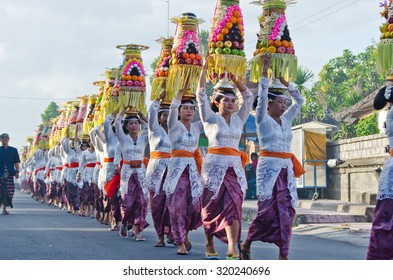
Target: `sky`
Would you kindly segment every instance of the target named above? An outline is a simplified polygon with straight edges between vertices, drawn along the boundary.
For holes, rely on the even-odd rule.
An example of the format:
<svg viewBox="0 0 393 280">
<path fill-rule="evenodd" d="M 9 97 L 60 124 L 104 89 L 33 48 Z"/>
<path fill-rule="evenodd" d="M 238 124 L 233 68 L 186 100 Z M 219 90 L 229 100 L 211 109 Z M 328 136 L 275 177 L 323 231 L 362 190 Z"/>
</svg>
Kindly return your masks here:
<svg viewBox="0 0 393 280">
<path fill-rule="evenodd" d="M 208 31 L 217 0 L 168 0 L 149 0 L 11 0 L 0 0 L 0 133 L 6 132 L 10 134 L 10 145 L 19 148 L 27 144 L 26 137 L 34 134 L 41 121 L 41 115 L 51 101 L 55 101 L 60 107 L 64 101 L 75 100 L 78 96 L 97 93 L 97 87 L 93 85 L 94 81 L 103 80 L 105 69 L 119 66 L 122 62 L 122 50 L 116 49 L 116 45 L 133 43 L 149 46 L 148 50 L 142 52 L 144 67 L 148 75 L 152 75 L 151 64 L 159 54 L 162 46 L 154 41 L 163 36 L 174 36 L 175 24 L 168 22 L 168 16 L 173 17 L 185 12 L 192 12 L 206 21 L 198 27 Z M 288 25 L 298 58 L 299 65 L 306 67 L 314 73 L 316 77 L 322 68 L 329 60 L 341 55 L 344 49 L 348 49 L 357 54 L 379 39 L 379 27 L 383 21 L 380 15 L 379 0 L 297 0 L 296 4 L 288 7 L 286 11 Z M 250 0 L 240 0 L 245 29 L 245 48 L 247 59 L 251 59 L 259 29 L 258 18 L 262 12 L 262 7 L 250 4 Z"/>
</svg>

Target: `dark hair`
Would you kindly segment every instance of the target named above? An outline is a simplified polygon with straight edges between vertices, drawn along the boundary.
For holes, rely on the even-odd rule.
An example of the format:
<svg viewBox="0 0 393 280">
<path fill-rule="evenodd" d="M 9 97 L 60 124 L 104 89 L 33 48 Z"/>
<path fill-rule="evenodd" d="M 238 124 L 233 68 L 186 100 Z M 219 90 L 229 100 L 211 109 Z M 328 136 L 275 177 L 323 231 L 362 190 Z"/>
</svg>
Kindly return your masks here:
<svg viewBox="0 0 393 280">
<path fill-rule="evenodd" d="M 385 107 L 388 102 L 389 102 L 393 103 L 393 89 L 392 87 L 392 91 L 388 99 L 386 99 L 385 94 L 387 87 L 385 86 L 379 90 L 374 99 L 373 105 L 375 110 L 380 110 Z"/>
<path fill-rule="evenodd" d="M 254 155 L 257 159 L 258 158 L 258 154 L 255 152 L 251 153 L 251 157 L 250 155 L 251 159 Z"/>
<path fill-rule="evenodd" d="M 222 94 L 217 94 L 216 93 L 214 101 L 220 103 L 220 101 L 226 96 L 220 95 L 223 94 L 233 94 L 235 99 L 236 95 L 232 90 L 228 89 L 223 89 L 219 88 L 214 91 L 220 93 Z M 211 104 L 211 107 L 212 111 L 216 113 L 220 111 L 219 110 L 217 106 L 213 101 Z"/>
<path fill-rule="evenodd" d="M 161 117 L 164 112 L 170 112 L 167 110 L 160 110 L 162 111 L 158 111 L 158 121 L 161 126 L 161 120 L 160 122 Z"/>
<path fill-rule="evenodd" d="M 138 122 L 139 123 L 140 123 L 139 118 L 132 116 L 128 117 L 127 117 L 124 119 L 122 127 L 125 134 L 129 134 L 129 132 L 127 128 L 128 122 L 131 120 L 137 120 Z"/>
<path fill-rule="evenodd" d="M 180 120 L 180 110 L 182 105 L 184 105 L 188 104 L 193 105 L 195 106 L 195 102 L 191 99 L 184 99 L 186 100 L 182 100 L 178 110 L 179 114 L 178 116 L 178 120 Z M 195 107 L 193 107 L 194 109 L 195 112 Z"/>
<path fill-rule="evenodd" d="M 281 95 L 285 96 L 283 92 L 273 90 L 269 90 L 268 92 L 268 96 L 269 103 L 271 102 L 270 100 L 274 101 L 275 100 L 277 96 L 274 96 L 277 95 Z M 255 110 L 257 106 L 258 102 L 258 95 L 257 93 L 254 97 L 253 103 L 252 105 L 252 109 Z M 271 94 L 269 94 L 270 92 L 276 95 L 273 95 Z"/>
<path fill-rule="evenodd" d="M 82 149 L 82 146 L 85 145 L 86 145 L 87 148 L 90 148 L 90 145 L 88 141 L 82 141 L 80 144 L 80 149 Z"/>
</svg>

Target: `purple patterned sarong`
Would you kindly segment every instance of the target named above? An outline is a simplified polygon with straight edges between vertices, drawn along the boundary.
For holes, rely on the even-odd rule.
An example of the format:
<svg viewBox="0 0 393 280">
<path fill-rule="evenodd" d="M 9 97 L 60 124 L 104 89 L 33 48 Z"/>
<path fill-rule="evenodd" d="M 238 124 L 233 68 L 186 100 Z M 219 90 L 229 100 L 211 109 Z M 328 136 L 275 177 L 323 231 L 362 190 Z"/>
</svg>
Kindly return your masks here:
<svg viewBox="0 0 393 280">
<path fill-rule="evenodd" d="M 155 197 L 155 192 L 149 190 L 150 200 L 150 207 L 154 224 L 154 226 L 158 236 L 162 236 L 166 234 L 170 233 L 170 218 L 168 209 L 166 193 L 163 190 L 163 185 L 165 181 L 167 171 L 165 171 L 158 194 Z"/>
<path fill-rule="evenodd" d="M 73 206 L 73 210 L 77 211 L 78 209 L 79 211 L 79 190 L 78 186 L 72 183 L 68 182 L 67 185 L 68 200 L 71 205 Z"/>
<path fill-rule="evenodd" d="M 272 198 L 262 201 L 258 201 L 258 213 L 250 225 L 247 240 L 250 241 L 259 241 L 273 243 L 277 245 L 280 249 L 280 256 L 284 257 L 288 256 L 290 242 L 292 230 L 292 225 L 295 214 L 295 210 L 292 206 L 291 200 L 291 196 L 287 187 L 287 169 L 283 168 L 279 174 L 273 190 Z"/>
<path fill-rule="evenodd" d="M 188 166 L 183 172 L 180 177 L 174 193 L 169 196 L 168 201 L 168 208 L 170 216 L 172 234 L 174 238 L 176 245 L 180 245 L 185 243 L 186 238 L 187 234 L 190 230 L 195 230 L 202 225 L 201 214 L 201 202 L 200 198 L 195 204 L 192 204 L 193 199 L 191 193 L 191 186 L 190 184 Z"/>
<path fill-rule="evenodd" d="M 222 184 L 220 188 L 219 192 L 214 200 L 211 200 L 215 193 L 204 187 L 202 198 L 202 219 L 205 233 L 209 235 L 214 235 L 222 242 L 228 243 L 225 228 L 228 226 L 232 225 L 233 221 L 238 221 L 239 223 L 238 241 L 240 240 L 242 219 L 242 212 L 243 194 L 240 186 L 237 180 L 237 175 L 232 167 L 227 170 Z"/>
<path fill-rule="evenodd" d="M 370 237 L 369 245 L 367 255 L 367 260 L 393 260 L 393 199 L 384 199 L 382 200 L 378 200 L 375 210 L 373 220 Z"/>
<path fill-rule="evenodd" d="M 147 200 L 144 195 L 140 184 L 138 180 L 137 173 L 133 173 L 129 179 L 128 184 L 128 190 L 123 199 L 121 204 L 121 208 L 122 222 L 125 226 L 128 222 L 128 228 L 138 224 L 141 232 L 149 225 L 146 220 L 147 212 Z"/>
</svg>

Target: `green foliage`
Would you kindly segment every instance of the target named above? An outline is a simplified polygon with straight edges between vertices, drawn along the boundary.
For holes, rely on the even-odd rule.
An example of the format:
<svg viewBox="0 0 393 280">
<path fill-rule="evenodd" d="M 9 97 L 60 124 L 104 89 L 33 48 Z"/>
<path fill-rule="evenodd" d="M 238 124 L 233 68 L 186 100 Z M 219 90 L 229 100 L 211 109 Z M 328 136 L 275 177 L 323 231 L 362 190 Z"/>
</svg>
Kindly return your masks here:
<svg viewBox="0 0 393 280">
<path fill-rule="evenodd" d="M 368 47 L 362 52 L 356 55 L 346 48 L 341 56 L 331 59 L 328 63 L 324 65 L 318 76 L 318 82 L 316 82 L 310 91 L 306 90 L 302 93 L 305 97 L 306 102 L 303 108 L 303 121 L 320 120 L 324 117 L 326 113 L 337 112 L 349 107 L 355 104 L 374 91 L 384 83 L 384 79 L 377 73 L 375 68 L 376 62 L 376 47 L 373 45 Z M 363 133 L 374 133 L 377 129 L 376 123 L 370 122 L 367 123 L 367 129 L 363 129 L 364 121 L 360 121 L 358 125 L 350 125 L 342 124 L 334 137 L 336 139 L 341 139 L 358 136 L 358 131 L 362 135 L 366 135 Z M 361 128 L 356 127 L 361 126 Z"/>
<path fill-rule="evenodd" d="M 56 103 L 52 101 L 41 115 L 42 121 L 43 123 L 47 123 L 50 122 L 51 119 L 56 117 L 61 114 L 57 110 L 59 107 Z"/>
<path fill-rule="evenodd" d="M 208 45 L 209 31 L 207 30 L 201 30 L 200 35 L 200 40 L 202 51 L 202 55 L 205 56 L 207 54 L 208 50 Z"/>
<path fill-rule="evenodd" d="M 378 126 L 378 122 L 375 112 L 374 114 L 363 119 L 359 121 L 359 122 L 356 126 L 356 135 L 357 137 L 370 135 L 374 134 L 378 134 L 380 132 Z"/>
<path fill-rule="evenodd" d="M 157 66 L 158 62 L 160 57 L 156 57 L 158 58 L 155 58 L 153 62 L 151 63 L 150 67 L 153 73 L 149 78 L 150 82 L 150 86 L 151 85 L 154 78 L 154 76 Z"/>
</svg>

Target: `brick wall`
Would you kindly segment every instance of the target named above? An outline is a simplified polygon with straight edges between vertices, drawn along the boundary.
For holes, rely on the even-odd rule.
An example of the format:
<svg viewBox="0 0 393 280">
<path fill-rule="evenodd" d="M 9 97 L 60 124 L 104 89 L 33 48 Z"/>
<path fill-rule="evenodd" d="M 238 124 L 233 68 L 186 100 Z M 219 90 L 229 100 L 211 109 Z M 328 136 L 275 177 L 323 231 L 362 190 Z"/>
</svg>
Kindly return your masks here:
<svg viewBox="0 0 393 280">
<path fill-rule="evenodd" d="M 364 203 L 370 203 L 377 193 L 379 172 L 380 168 L 382 168 L 385 161 L 389 156 L 385 151 L 385 146 L 389 144 L 385 134 L 377 134 L 368 136 L 337 141 L 328 143 L 327 148 L 328 159 L 342 159 L 344 163 L 335 168 L 328 168 L 328 187 L 324 195 L 329 199 L 334 199 L 347 202 Z"/>
</svg>

